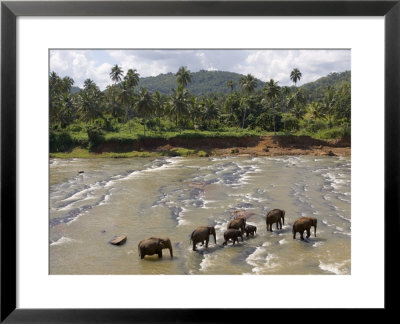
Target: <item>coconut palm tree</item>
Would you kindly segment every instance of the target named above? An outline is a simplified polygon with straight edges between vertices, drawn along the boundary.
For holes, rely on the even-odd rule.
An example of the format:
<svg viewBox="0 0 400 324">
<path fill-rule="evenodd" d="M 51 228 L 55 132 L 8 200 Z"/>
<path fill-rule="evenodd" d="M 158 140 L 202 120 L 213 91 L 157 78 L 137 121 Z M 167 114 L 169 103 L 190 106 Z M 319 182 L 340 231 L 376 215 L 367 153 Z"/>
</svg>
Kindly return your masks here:
<svg viewBox="0 0 400 324">
<path fill-rule="evenodd" d="M 158 119 L 158 127 L 160 131 L 161 129 L 161 117 L 164 113 L 164 102 L 162 97 L 159 91 L 156 91 L 154 97 L 154 110 L 155 114 Z"/>
<path fill-rule="evenodd" d="M 88 79 L 85 86 L 84 90 L 79 93 L 78 100 L 78 110 L 80 113 L 83 120 L 92 122 L 96 119 L 99 114 L 99 110 L 102 100 L 102 93 L 94 82 L 89 82 Z"/>
<path fill-rule="evenodd" d="M 112 101 L 113 99 L 112 106 L 112 113 L 113 117 L 116 117 L 116 111 L 119 110 L 116 106 L 117 106 L 117 95 L 118 97 L 117 88 L 117 84 L 122 80 L 123 72 L 123 71 L 116 63 L 112 68 L 110 73 L 109 74 L 111 79 L 114 83 L 114 87 L 112 89 L 111 87 Z"/>
<path fill-rule="evenodd" d="M 257 81 L 253 75 L 249 74 L 246 75 L 248 76 L 245 76 L 241 77 L 239 83 L 245 96 L 244 100 L 241 100 L 241 105 L 243 110 L 242 127 L 244 129 L 244 125 L 246 116 L 246 111 L 248 107 L 248 97 L 250 97 L 255 90 L 255 89 L 257 85 Z"/>
<path fill-rule="evenodd" d="M 273 79 L 269 79 L 271 80 L 265 84 L 263 92 L 264 92 L 270 103 L 271 113 L 272 111 L 273 115 L 274 133 L 276 133 L 276 114 L 278 105 L 276 103 L 276 99 L 279 97 L 280 93 L 280 88 L 278 85 L 278 81 L 274 81 Z"/>
<path fill-rule="evenodd" d="M 208 98 L 205 100 L 204 107 L 204 112 L 203 119 L 204 117 L 206 121 L 210 122 L 215 119 L 219 116 L 219 111 L 217 108 L 215 103 L 212 98 Z"/>
<path fill-rule="evenodd" d="M 324 116 L 322 111 L 323 107 L 320 102 L 315 102 L 313 101 L 308 107 L 308 112 L 311 117 L 313 120 L 320 119 L 325 119 L 325 116 Z"/>
<path fill-rule="evenodd" d="M 188 91 L 180 86 L 179 85 L 177 90 L 173 89 L 172 88 L 172 93 L 170 101 L 170 113 L 176 117 L 176 124 L 180 126 L 180 133 L 182 130 L 182 121 L 183 117 L 187 115 L 188 111 L 189 102 L 190 100 Z"/>
<path fill-rule="evenodd" d="M 144 137 L 145 135 L 147 118 L 151 115 L 154 110 L 154 101 L 153 97 L 151 93 L 147 91 L 147 89 L 142 87 L 139 94 L 136 104 L 136 108 L 137 114 L 143 118 L 144 133 Z"/>
<path fill-rule="evenodd" d="M 272 79 L 270 79 L 270 81 L 266 83 L 265 84 L 264 89 L 263 91 L 267 98 L 271 100 L 271 101 L 275 99 L 279 96 L 280 92 L 280 88 L 278 84 L 279 82 Z"/>
<path fill-rule="evenodd" d="M 227 81 L 227 84 L 226 84 L 228 88 L 229 88 L 232 93 L 233 91 L 235 86 L 233 80 L 231 80 Z"/>
<path fill-rule="evenodd" d="M 294 68 L 291 73 L 290 76 L 290 80 L 292 80 L 292 81 L 295 85 L 296 87 L 297 82 L 300 81 L 301 77 L 302 77 L 302 73 L 300 72 L 298 68 Z"/>
<path fill-rule="evenodd" d="M 124 79 L 127 83 L 128 88 L 132 89 L 138 85 L 140 76 L 136 69 L 129 69 L 127 72 L 127 73 L 124 78 Z"/>
<path fill-rule="evenodd" d="M 124 78 L 124 81 L 122 82 L 121 93 L 121 101 L 125 106 L 125 115 L 124 122 L 126 122 L 128 118 L 129 107 L 130 108 L 131 108 L 133 104 L 133 102 L 134 88 L 138 85 L 139 81 L 139 75 L 136 70 L 137 69 L 129 69 L 127 73 Z"/>
<path fill-rule="evenodd" d="M 88 89 L 94 86 L 95 85 L 94 81 L 89 78 L 85 80 L 84 83 L 84 89 Z"/>
<path fill-rule="evenodd" d="M 178 71 L 175 75 L 176 77 L 176 81 L 178 85 L 179 86 L 183 89 L 184 88 L 188 85 L 187 84 L 191 82 L 192 75 L 188 69 L 186 68 L 188 67 L 181 66 Z"/>
<path fill-rule="evenodd" d="M 335 92 L 333 88 L 333 87 L 330 86 L 327 88 L 321 103 L 322 105 L 322 110 L 327 117 L 328 121 L 329 128 L 331 128 L 333 124 L 332 123 L 332 117 L 334 113 L 334 109 L 336 102 Z"/>
<path fill-rule="evenodd" d="M 117 64 L 113 66 L 109 75 L 110 75 L 111 80 L 116 84 L 122 80 L 123 71 Z"/>
</svg>

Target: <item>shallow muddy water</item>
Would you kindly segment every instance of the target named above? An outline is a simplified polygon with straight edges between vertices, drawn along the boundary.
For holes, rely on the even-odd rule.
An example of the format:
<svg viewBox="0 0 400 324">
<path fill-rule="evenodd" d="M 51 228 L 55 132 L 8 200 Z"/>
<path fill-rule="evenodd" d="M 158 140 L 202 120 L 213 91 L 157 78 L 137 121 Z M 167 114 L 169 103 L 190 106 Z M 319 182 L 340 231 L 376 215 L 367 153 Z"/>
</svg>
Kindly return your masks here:
<svg viewBox="0 0 400 324">
<path fill-rule="evenodd" d="M 351 274 L 350 158 L 340 157 L 282 156 L 278 157 L 254 157 L 123 159 L 50 159 L 50 197 L 49 234 L 50 274 L 295 274 Z M 223 246 L 223 234 L 231 217 L 231 210 L 245 210 L 255 212 L 246 222 L 258 227 L 256 235 L 234 245 Z M 163 258 L 159 259 L 157 255 L 140 259 L 137 248 L 139 241 L 150 236 L 171 238 L 175 258 L 170 258 L 168 250 L 163 250 Z M 317 234 L 302 242 L 298 235 L 294 241 L 291 231 L 293 222 L 301 216 L 309 216 L 318 218 Z M 199 246 L 195 253 L 190 242 L 190 234 L 197 226 L 215 225 L 217 233 L 217 245 L 210 236 L 209 248 Z M 266 232 L 265 213 L 274 208 L 280 208 L 286 211 L 284 229 Z M 128 238 L 125 245 L 115 246 L 108 243 L 115 235 L 126 234 Z"/>
</svg>

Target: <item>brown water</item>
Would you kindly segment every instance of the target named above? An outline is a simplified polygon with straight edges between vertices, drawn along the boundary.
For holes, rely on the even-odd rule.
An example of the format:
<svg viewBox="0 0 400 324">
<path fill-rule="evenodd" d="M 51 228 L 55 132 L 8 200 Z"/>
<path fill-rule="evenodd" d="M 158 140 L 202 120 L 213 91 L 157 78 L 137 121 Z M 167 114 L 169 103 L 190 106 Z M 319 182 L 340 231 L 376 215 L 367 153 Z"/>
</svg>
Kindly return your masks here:
<svg viewBox="0 0 400 324">
<path fill-rule="evenodd" d="M 339 157 L 284 156 L 280 157 L 261 157 L 122 159 L 50 159 L 50 207 L 49 232 L 50 274 L 351 274 L 350 159 Z M 238 209 L 252 211 L 256 214 L 248 219 L 248 223 L 257 226 L 257 234 L 235 245 L 222 246 L 223 234 L 231 217 L 230 211 Z M 139 241 L 150 236 L 171 238 L 175 258 L 170 258 L 168 250 L 163 250 L 162 260 L 157 255 L 140 260 L 137 247 Z M 304 241 L 292 239 L 291 226 L 296 219 L 304 215 L 318 218 L 317 237 L 312 236 Z M 208 248 L 198 246 L 198 251 L 193 252 L 189 239 L 190 234 L 197 226 L 214 225 L 217 231 L 217 245 L 211 239 Z M 285 224 L 282 230 L 266 231 L 265 213 L 274 207 L 286 210 Z M 126 234 L 128 238 L 124 246 L 114 246 L 108 243 L 115 235 Z M 194 188 L 193 183 L 204 183 L 204 188 Z"/>
</svg>

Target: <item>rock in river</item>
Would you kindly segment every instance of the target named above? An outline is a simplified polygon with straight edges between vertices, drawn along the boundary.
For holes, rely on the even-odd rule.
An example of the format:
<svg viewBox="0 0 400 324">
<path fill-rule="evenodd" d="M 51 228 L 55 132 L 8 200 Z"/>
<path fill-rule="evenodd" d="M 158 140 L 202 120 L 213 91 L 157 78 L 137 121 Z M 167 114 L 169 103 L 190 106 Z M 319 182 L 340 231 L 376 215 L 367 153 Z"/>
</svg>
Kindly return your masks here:
<svg viewBox="0 0 400 324">
<path fill-rule="evenodd" d="M 123 245 L 126 241 L 127 237 L 126 235 L 122 235 L 117 237 L 116 237 L 111 240 L 110 243 L 114 245 Z"/>
</svg>

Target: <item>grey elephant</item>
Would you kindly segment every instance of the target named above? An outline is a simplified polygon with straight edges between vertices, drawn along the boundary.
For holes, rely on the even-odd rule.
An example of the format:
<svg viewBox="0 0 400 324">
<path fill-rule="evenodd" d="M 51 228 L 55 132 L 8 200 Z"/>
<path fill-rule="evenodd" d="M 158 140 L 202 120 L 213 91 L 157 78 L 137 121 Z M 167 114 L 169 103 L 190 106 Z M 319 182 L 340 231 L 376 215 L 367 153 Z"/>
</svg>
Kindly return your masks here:
<svg viewBox="0 0 400 324">
<path fill-rule="evenodd" d="M 316 218 L 308 217 L 303 217 L 298 219 L 294 222 L 292 231 L 294 240 L 296 237 L 296 233 L 299 232 L 301 236 L 301 240 L 305 240 L 304 239 L 303 235 L 304 231 L 307 231 L 307 235 L 306 238 L 310 238 L 310 229 L 313 225 L 314 229 L 314 234 L 316 238 L 317 219 Z"/>
<path fill-rule="evenodd" d="M 239 242 L 238 237 L 241 237 L 243 243 L 243 235 L 241 231 L 236 229 L 228 229 L 228 230 L 224 232 L 224 236 L 225 242 L 224 240 L 223 245 L 227 245 L 228 241 L 231 240 L 233 241 L 233 244 L 234 246 L 236 241 Z"/>
<path fill-rule="evenodd" d="M 256 226 L 250 225 L 246 225 L 245 229 L 246 235 L 247 238 L 249 235 L 250 234 L 254 236 L 256 232 L 257 228 Z"/>
<path fill-rule="evenodd" d="M 193 251 L 196 251 L 196 244 L 198 243 L 202 243 L 200 244 L 204 245 L 204 240 L 206 244 L 206 248 L 208 248 L 209 236 L 212 235 L 214 236 L 214 241 L 216 245 L 216 232 L 214 227 L 212 226 L 203 226 L 196 228 L 191 234 L 191 238 L 190 238 L 193 243 Z"/>
<path fill-rule="evenodd" d="M 266 216 L 266 220 L 267 232 L 268 230 L 272 232 L 273 232 L 272 227 L 273 224 L 276 223 L 277 230 L 280 229 L 282 229 L 282 222 L 284 226 L 284 223 L 285 211 L 280 209 L 274 209 L 270 211 L 269 211 Z"/>
<path fill-rule="evenodd" d="M 245 232 L 246 218 L 244 217 L 239 217 L 230 221 L 227 226 L 227 229 L 240 229 L 243 234 Z"/>
<path fill-rule="evenodd" d="M 143 258 L 144 260 L 145 255 L 151 255 L 158 254 L 158 258 L 162 258 L 162 249 L 169 249 L 171 258 L 173 258 L 173 251 L 171 242 L 169 238 L 159 238 L 151 237 L 143 240 L 139 242 L 138 247 L 139 254 L 142 260 Z"/>
</svg>

